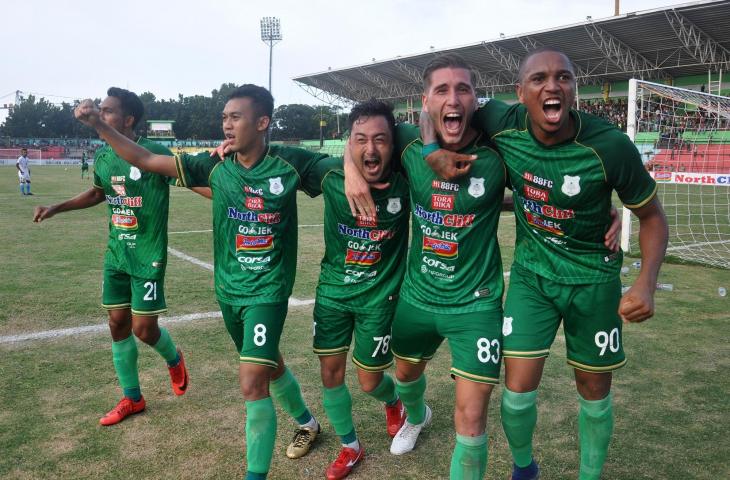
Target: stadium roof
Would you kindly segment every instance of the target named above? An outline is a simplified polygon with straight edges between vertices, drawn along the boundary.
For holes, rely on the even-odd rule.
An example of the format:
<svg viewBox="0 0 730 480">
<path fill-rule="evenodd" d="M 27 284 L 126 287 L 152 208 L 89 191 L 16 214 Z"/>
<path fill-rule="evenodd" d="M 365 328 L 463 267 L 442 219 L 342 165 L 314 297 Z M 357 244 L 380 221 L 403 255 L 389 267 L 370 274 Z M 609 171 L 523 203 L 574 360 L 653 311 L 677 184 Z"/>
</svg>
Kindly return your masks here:
<svg viewBox="0 0 730 480">
<path fill-rule="evenodd" d="M 421 95 L 421 71 L 434 56 L 445 53 L 459 53 L 477 72 L 477 91 L 491 94 L 513 90 L 521 57 L 531 51 L 544 46 L 555 47 L 565 52 L 575 64 L 579 85 L 598 85 L 608 82 L 625 81 L 632 77 L 653 80 L 705 74 L 709 71 L 730 70 L 730 1 L 698 1 L 677 6 L 629 13 L 599 20 L 589 20 L 581 23 L 462 46 L 393 58 L 388 60 L 296 77 L 294 81 L 312 95 L 329 103 L 347 103 L 376 98 L 399 101 Z"/>
</svg>

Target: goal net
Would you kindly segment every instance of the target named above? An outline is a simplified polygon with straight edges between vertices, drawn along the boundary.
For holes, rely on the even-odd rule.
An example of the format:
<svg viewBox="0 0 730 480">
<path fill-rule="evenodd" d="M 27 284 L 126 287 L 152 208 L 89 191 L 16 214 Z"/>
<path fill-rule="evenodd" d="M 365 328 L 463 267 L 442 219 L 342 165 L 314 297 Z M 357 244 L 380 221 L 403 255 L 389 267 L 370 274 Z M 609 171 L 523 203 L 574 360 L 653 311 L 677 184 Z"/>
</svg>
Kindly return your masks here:
<svg viewBox="0 0 730 480">
<path fill-rule="evenodd" d="M 658 184 L 658 196 L 665 210 L 669 226 L 669 241 L 667 255 L 686 261 L 697 262 L 723 268 L 730 268 L 730 98 L 633 79 L 629 82 L 628 123 L 627 133 L 639 149 L 646 167 Z M 629 253 L 638 253 L 638 219 L 624 208 L 622 248 Z"/>
<path fill-rule="evenodd" d="M 21 148 L 0 148 L 0 160 L 12 160 L 14 164 L 21 155 Z M 27 156 L 29 160 L 42 160 L 42 153 L 40 149 L 27 149 Z"/>
</svg>

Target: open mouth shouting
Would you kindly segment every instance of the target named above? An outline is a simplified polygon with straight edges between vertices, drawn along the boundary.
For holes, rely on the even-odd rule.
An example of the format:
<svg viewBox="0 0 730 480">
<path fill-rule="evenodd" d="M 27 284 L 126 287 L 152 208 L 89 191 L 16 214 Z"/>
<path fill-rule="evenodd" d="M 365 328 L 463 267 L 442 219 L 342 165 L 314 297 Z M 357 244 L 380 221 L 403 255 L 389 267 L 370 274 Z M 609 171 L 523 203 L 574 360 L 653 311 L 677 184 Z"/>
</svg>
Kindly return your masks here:
<svg viewBox="0 0 730 480">
<path fill-rule="evenodd" d="M 557 124 L 560 122 L 563 109 L 562 106 L 562 102 L 557 98 L 548 98 L 543 103 L 543 110 L 546 119 L 548 123 L 553 124 Z"/>
<path fill-rule="evenodd" d="M 462 131 L 463 117 L 460 113 L 447 113 L 443 118 L 443 123 L 445 132 L 449 135 L 453 135 L 455 136 L 460 135 L 461 131 Z"/>
<path fill-rule="evenodd" d="M 363 173 L 367 180 L 371 180 L 370 181 L 379 179 L 382 172 L 382 163 L 380 157 L 377 155 L 373 155 L 371 156 L 364 156 L 362 162 L 362 167 Z"/>
</svg>

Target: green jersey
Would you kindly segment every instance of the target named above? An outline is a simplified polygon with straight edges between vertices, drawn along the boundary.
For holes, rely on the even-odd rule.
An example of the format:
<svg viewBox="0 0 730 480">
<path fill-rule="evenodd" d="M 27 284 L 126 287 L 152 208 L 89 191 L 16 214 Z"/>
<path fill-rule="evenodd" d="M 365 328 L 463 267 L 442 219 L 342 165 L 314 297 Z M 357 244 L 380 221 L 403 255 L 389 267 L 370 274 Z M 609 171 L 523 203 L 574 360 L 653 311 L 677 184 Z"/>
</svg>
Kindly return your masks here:
<svg viewBox="0 0 730 480">
<path fill-rule="evenodd" d="M 391 185 L 385 190 L 371 189 L 377 212 L 377 219 L 361 216 L 353 217 L 344 192 L 344 173 L 341 167 L 327 171 L 321 183 L 325 201 L 324 222 L 325 254 L 322 261 L 317 293 L 317 302 L 326 306 L 358 313 L 390 311 L 394 308 L 405 270 L 405 257 L 407 246 L 409 209 L 408 186 L 401 173 L 394 173 L 386 180 Z"/>
<path fill-rule="evenodd" d="M 168 177 L 142 171 L 124 161 L 107 145 L 96 152 L 94 164 L 94 187 L 104 191 L 108 206 L 109 222 L 109 236 L 105 259 L 106 266 L 134 276 L 152 279 L 158 279 L 164 277 L 167 255 L 167 235 L 169 196 Z M 151 152 L 162 155 L 171 155 L 170 151 L 164 147 L 143 137 L 139 137 L 137 143 Z"/>
<path fill-rule="evenodd" d="M 406 145 L 399 152 L 401 163 L 409 178 L 412 218 L 412 236 L 406 274 L 401 291 L 402 297 L 413 304 L 431 312 L 456 314 L 500 308 L 504 286 L 500 253 L 497 238 L 497 228 L 505 189 L 506 173 L 502 160 L 482 134 L 458 153 L 478 155 L 467 175 L 453 182 L 443 181 L 437 177 L 422 157 L 422 143 L 417 128 L 407 125 L 398 125 L 397 145 Z"/>
<path fill-rule="evenodd" d="M 224 160 L 202 153 L 194 156 L 182 154 L 175 157 L 179 184 L 186 187 L 202 186 L 211 188 L 213 196 L 212 203 L 214 244 L 215 288 L 218 299 L 225 304 L 240 306 L 286 302 L 291 293 L 295 278 L 298 230 L 297 219 L 296 190 L 300 189 L 312 196 L 319 194 L 318 175 L 319 161 L 326 156 L 300 149 L 271 145 L 251 168 L 244 167 L 236 159 L 236 154 L 227 155 Z"/>
<path fill-rule="evenodd" d="M 514 261 L 537 274 L 562 283 L 575 284 L 606 282 L 618 275 L 622 262 L 622 252 L 612 253 L 604 245 L 604 236 L 611 222 L 610 213 L 612 190 L 616 190 L 622 202 L 630 208 L 640 207 L 652 199 L 656 191 L 656 184 L 642 165 L 640 154 L 627 136 L 608 123 L 591 115 L 574 111 L 569 112 L 576 126 L 576 135 L 560 144 L 547 147 L 538 142 L 531 133 L 526 108 L 520 104 L 510 106 L 498 101 L 491 101 L 475 115 L 474 125 L 487 132 L 504 158 L 513 190 L 517 229 Z"/>
</svg>

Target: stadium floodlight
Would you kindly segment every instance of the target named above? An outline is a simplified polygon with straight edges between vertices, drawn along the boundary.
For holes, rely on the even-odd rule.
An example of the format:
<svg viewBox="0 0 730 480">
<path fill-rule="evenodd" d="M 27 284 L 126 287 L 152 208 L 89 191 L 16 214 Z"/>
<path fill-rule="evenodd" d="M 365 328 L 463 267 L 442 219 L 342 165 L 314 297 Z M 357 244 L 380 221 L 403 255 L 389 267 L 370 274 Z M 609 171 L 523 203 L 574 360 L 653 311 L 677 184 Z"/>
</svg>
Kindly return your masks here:
<svg viewBox="0 0 730 480">
<path fill-rule="evenodd" d="M 263 17 L 260 22 L 261 28 L 261 39 L 265 44 L 269 45 L 270 52 L 269 53 L 269 90 L 271 93 L 272 71 L 273 46 L 283 40 L 279 18 L 273 17 Z"/>
</svg>

